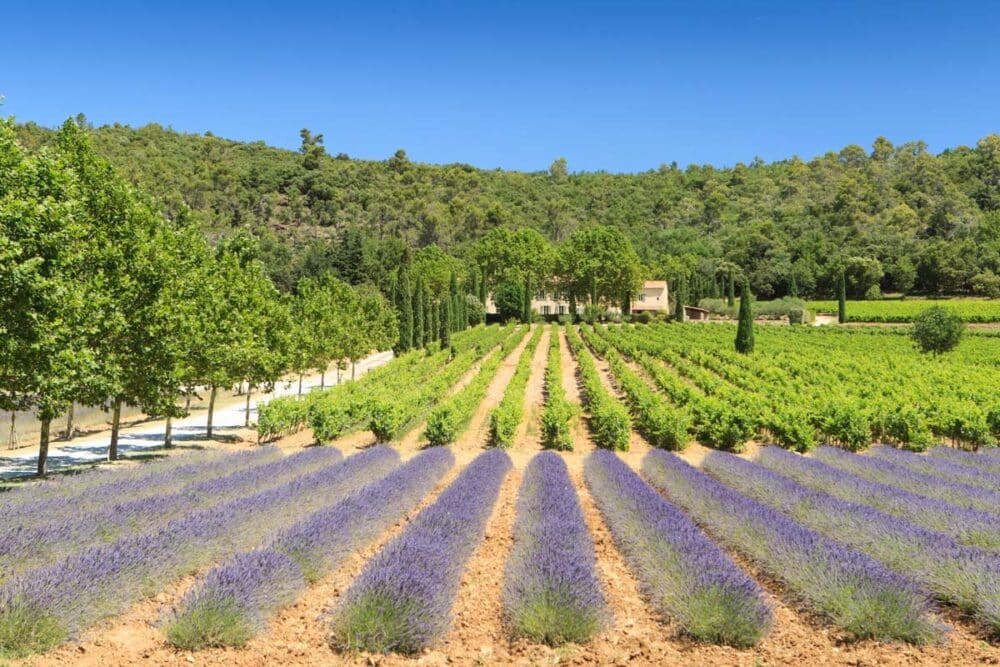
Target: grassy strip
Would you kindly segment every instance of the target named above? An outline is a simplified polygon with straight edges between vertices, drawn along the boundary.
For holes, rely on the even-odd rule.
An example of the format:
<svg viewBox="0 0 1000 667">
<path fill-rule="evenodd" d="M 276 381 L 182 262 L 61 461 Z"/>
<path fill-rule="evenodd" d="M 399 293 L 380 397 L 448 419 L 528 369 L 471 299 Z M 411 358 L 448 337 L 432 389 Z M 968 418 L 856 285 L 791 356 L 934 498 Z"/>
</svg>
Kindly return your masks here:
<svg viewBox="0 0 1000 667">
<path fill-rule="evenodd" d="M 581 332 L 583 337 L 590 346 L 605 358 L 609 365 L 613 378 L 625 395 L 626 402 L 638 431 L 654 446 L 673 451 L 683 450 L 688 444 L 691 419 L 687 411 L 673 405 L 657 392 L 653 391 L 641 377 L 627 366 L 606 340 L 595 335 L 591 329 L 582 328 Z"/>
<path fill-rule="evenodd" d="M 505 359 L 520 343 L 528 331 L 525 328 L 510 336 L 502 343 L 499 351 L 493 353 L 483 361 L 474 378 L 464 387 L 454 394 L 437 403 L 428 416 L 426 427 L 423 435 L 431 445 L 440 446 L 454 442 L 467 427 L 477 408 L 484 400 L 489 386 Z"/>
<path fill-rule="evenodd" d="M 518 362 L 515 372 L 506 388 L 502 399 L 498 406 L 491 411 L 489 418 L 489 445 L 506 449 L 512 447 L 515 434 L 522 417 L 524 397 L 531 370 L 534 353 L 543 332 L 543 327 L 539 325 L 535 329 Z"/>
<path fill-rule="evenodd" d="M 569 345 L 575 356 L 582 380 L 583 390 L 589 416 L 587 423 L 595 444 L 599 447 L 607 449 L 627 451 L 629 447 L 629 438 L 632 426 L 628 412 L 621 402 L 607 390 L 602 382 L 593 358 L 572 326 L 566 326 L 566 335 Z"/>
<path fill-rule="evenodd" d="M 574 449 L 570 429 L 570 422 L 577 413 L 577 408 L 568 401 L 562 382 L 559 329 L 558 325 L 553 324 L 550 329 L 550 339 L 545 376 L 545 404 L 541 417 L 541 440 L 544 448 L 567 451 Z"/>
</svg>

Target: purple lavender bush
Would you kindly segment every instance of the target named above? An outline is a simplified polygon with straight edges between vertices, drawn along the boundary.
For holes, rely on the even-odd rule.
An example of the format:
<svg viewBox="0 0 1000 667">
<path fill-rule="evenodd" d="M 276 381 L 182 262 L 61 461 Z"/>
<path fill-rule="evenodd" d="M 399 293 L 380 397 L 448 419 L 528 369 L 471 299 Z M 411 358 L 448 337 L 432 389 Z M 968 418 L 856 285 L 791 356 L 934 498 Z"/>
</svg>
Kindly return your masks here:
<svg viewBox="0 0 1000 667">
<path fill-rule="evenodd" d="M 642 472 L 647 481 L 683 508 L 714 535 L 746 554 L 771 576 L 783 581 L 793 593 L 812 609 L 862 639 L 898 640 L 921 644 L 937 639 L 942 631 L 930 617 L 931 606 L 927 595 L 910 580 L 890 570 L 877 561 L 807 529 L 775 510 L 736 492 L 667 452 L 653 450 L 644 457 Z"/>
<path fill-rule="evenodd" d="M 126 536 L 107 544 L 86 549 L 51 564 L 16 575 L 0 584 L 0 656 L 24 655 L 49 649 L 100 619 L 119 613 L 144 596 L 154 594 L 170 581 L 235 552 L 253 547 L 267 539 L 274 531 L 363 486 L 368 480 L 384 475 L 398 464 L 398 453 L 381 446 L 362 452 L 276 487 L 209 508 L 197 510 L 172 521 L 156 531 Z"/>
<path fill-rule="evenodd" d="M 937 457 L 931 457 L 916 453 L 902 450 L 889 446 L 882 445 L 872 447 L 868 450 L 867 455 L 899 464 L 917 472 L 941 478 L 950 481 L 993 490 L 1000 490 L 1000 474 L 993 473 L 986 469 L 975 469 Z"/>
<path fill-rule="evenodd" d="M 147 463 L 132 469 L 106 469 L 99 473 L 87 473 L 61 481 L 47 481 L 13 494 L 9 501 L 0 504 L 0 516 L 5 516 L 5 527 L 45 522 L 51 517 L 72 516 L 84 511 L 101 510 L 123 498 L 135 500 L 177 489 L 186 484 L 215 478 L 222 471 L 230 471 L 241 466 L 251 466 L 281 457 L 281 452 L 277 448 L 267 447 L 226 455 L 196 453 L 173 457 L 167 461 Z"/>
<path fill-rule="evenodd" d="M 454 457 L 447 448 L 435 448 L 421 453 L 386 476 L 366 486 L 342 500 L 324 507 L 277 535 L 267 548 L 240 554 L 211 571 L 203 580 L 188 592 L 166 621 L 165 631 L 169 641 L 178 648 L 193 650 L 213 646 L 241 646 L 263 628 L 269 615 L 292 600 L 307 585 L 343 563 L 354 551 L 375 539 L 421 500 L 453 465 Z M 257 566 L 260 562 L 274 564 L 263 571 Z"/>
<path fill-rule="evenodd" d="M 233 465 L 233 472 L 219 470 L 220 477 L 195 482 L 175 492 L 115 503 L 102 510 L 81 513 L 73 507 L 65 507 L 48 521 L 33 520 L 4 528 L 0 533 L 0 581 L 20 571 L 39 566 L 96 544 L 112 541 L 125 534 L 152 531 L 171 520 L 195 509 L 212 506 L 245 495 L 258 492 L 341 460 L 343 456 L 333 448 L 309 448 L 284 459 L 272 460 L 262 457 L 250 457 L 251 465 L 240 455 L 225 458 Z"/>
<path fill-rule="evenodd" d="M 964 611 L 973 614 L 995 635 L 1000 633 L 1000 555 L 980 549 L 959 545 L 950 537 L 918 526 L 870 507 L 838 499 L 830 495 L 810 489 L 759 465 L 721 452 L 713 452 L 704 459 L 703 468 L 727 485 L 786 514 L 808 528 L 879 560 L 892 569 L 916 581 L 943 601 L 954 604 Z"/>
<path fill-rule="evenodd" d="M 640 582 L 643 593 L 657 612 L 666 619 L 678 621 L 684 632 L 699 641 L 743 647 L 751 646 L 767 633 L 772 621 L 771 609 L 757 584 L 734 564 L 680 509 L 665 500 L 615 455 L 606 451 L 596 451 L 586 460 L 585 473 L 587 485 L 612 533 L 615 542 Z"/>
<path fill-rule="evenodd" d="M 1000 474 L 1000 458 L 988 454 L 987 452 L 998 449 L 994 447 L 973 452 L 948 446 L 942 445 L 930 448 L 927 452 L 929 456 L 945 460 L 979 470 L 983 470 L 995 474 Z"/>
<path fill-rule="evenodd" d="M 427 646 L 446 631 L 451 621 L 450 611 L 466 564 L 481 540 L 504 478 L 512 465 L 509 456 L 501 450 L 490 450 L 479 455 L 437 499 L 432 505 L 419 514 L 403 533 L 386 545 L 369 563 L 348 590 L 335 610 L 331 623 L 331 645 L 340 650 L 364 650 L 383 653 L 415 653 Z"/>
<path fill-rule="evenodd" d="M 830 494 L 843 500 L 864 504 L 927 529 L 949 535 L 961 544 L 1000 552 L 1000 516 L 979 510 L 962 507 L 934 498 L 927 497 L 885 484 L 870 481 L 817 460 L 792 453 L 778 447 L 766 447 L 761 450 L 756 460 L 761 465 L 812 489 Z"/>
<path fill-rule="evenodd" d="M 855 454 L 836 447 L 822 446 L 813 451 L 813 455 L 818 459 L 830 465 L 852 473 L 869 480 L 893 486 L 916 494 L 938 499 L 962 507 L 1000 514 L 1000 491 L 991 490 L 976 486 L 954 482 L 915 471 L 909 468 L 887 460 Z"/>
<path fill-rule="evenodd" d="M 503 604 L 506 623 L 512 635 L 555 646 L 569 642 L 584 643 L 603 628 L 610 615 L 596 573 L 596 560 L 592 541 L 564 461 L 557 453 L 544 452 L 535 456 L 527 468 L 520 489 L 514 533 L 514 545 L 508 560 L 504 579 Z"/>
</svg>

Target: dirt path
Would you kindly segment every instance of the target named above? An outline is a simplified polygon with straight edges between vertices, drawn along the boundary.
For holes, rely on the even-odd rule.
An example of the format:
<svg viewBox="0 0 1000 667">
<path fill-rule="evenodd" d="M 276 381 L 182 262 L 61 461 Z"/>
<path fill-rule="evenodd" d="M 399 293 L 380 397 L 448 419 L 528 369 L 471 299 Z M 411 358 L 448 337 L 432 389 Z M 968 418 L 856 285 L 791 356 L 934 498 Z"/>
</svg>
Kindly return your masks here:
<svg viewBox="0 0 1000 667">
<path fill-rule="evenodd" d="M 572 420 L 570 427 L 573 441 L 574 451 L 584 456 L 594 450 L 595 446 L 591 438 L 585 422 L 587 415 L 583 402 L 579 382 L 577 364 L 570 351 L 564 328 L 560 327 L 559 331 L 560 345 L 560 360 L 563 386 L 566 392 L 566 397 L 569 402 L 578 406 L 581 411 L 580 415 Z M 571 457 L 567 461 L 568 465 L 571 460 L 577 460 L 578 464 L 582 465 L 582 458 Z"/>
<path fill-rule="evenodd" d="M 550 339 L 550 332 L 547 325 L 541 336 L 532 359 L 528 381 L 526 387 L 522 412 L 522 418 L 515 435 L 512 451 L 528 450 L 539 451 L 540 421 L 541 415 L 544 405 L 544 378 Z"/>
<path fill-rule="evenodd" d="M 479 450 L 485 445 L 489 434 L 489 414 L 500 402 L 531 336 L 530 329 L 519 343 L 503 361 L 489 385 L 484 399 L 480 404 L 465 430 L 460 436 L 454 446 L 458 449 L 471 449 Z"/>
</svg>

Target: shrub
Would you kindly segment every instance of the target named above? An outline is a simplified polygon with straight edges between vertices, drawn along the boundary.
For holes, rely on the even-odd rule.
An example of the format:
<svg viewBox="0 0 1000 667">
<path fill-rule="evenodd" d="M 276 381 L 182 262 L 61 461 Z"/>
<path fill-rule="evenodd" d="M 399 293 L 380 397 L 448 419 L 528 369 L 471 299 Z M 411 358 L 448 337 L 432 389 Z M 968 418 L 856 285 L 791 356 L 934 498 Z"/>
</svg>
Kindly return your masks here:
<svg viewBox="0 0 1000 667">
<path fill-rule="evenodd" d="M 541 437 L 543 448 L 560 450 L 572 450 L 573 444 L 570 432 L 570 422 L 576 414 L 576 408 L 568 402 L 562 383 L 562 374 L 560 352 L 559 328 L 553 324 L 550 330 L 550 340 L 545 379 L 545 404 L 541 417 Z"/>
<path fill-rule="evenodd" d="M 911 337 L 922 351 L 931 353 L 936 356 L 953 349 L 958 345 L 964 330 L 964 323 L 959 316 L 946 308 L 939 306 L 934 306 L 923 312 L 915 318 L 911 333 Z"/>
</svg>

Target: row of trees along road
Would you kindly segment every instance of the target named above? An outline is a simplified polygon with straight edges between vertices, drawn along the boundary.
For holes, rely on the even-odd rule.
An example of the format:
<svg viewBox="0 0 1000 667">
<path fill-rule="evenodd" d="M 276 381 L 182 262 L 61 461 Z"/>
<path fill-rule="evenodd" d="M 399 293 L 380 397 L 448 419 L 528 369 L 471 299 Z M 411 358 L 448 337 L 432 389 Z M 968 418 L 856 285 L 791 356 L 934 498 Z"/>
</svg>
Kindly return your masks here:
<svg viewBox="0 0 1000 667">
<path fill-rule="evenodd" d="M 75 402 L 110 409 L 112 426 L 108 458 L 116 459 L 122 404 L 136 405 L 151 416 L 167 418 L 165 445 L 170 446 L 170 419 L 185 415 L 188 401 L 198 386 L 210 391 L 207 434 L 210 438 L 217 389 L 246 381 L 249 387 L 270 388 L 285 372 L 324 369 L 334 360 L 355 360 L 375 349 L 386 349 L 397 337 L 397 318 L 390 304 L 372 287 L 352 287 L 328 276 L 304 279 L 295 293 L 281 296 L 267 275 L 255 237 L 240 231 L 212 247 L 183 212 L 168 219 L 93 150 L 88 135 L 77 123 L 66 121 L 51 146 L 27 155 L 16 140 L 12 121 L 0 121 L 0 408 L 11 411 L 33 409 L 41 422 L 37 474 L 45 475 L 51 422 Z"/>
</svg>

